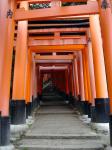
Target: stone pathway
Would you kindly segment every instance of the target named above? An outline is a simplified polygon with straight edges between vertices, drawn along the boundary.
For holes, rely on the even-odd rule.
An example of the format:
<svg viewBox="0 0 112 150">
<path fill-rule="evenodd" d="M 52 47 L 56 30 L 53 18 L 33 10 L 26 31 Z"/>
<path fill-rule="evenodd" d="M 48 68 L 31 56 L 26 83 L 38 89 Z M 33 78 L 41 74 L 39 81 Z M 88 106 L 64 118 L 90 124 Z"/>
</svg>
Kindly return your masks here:
<svg viewBox="0 0 112 150">
<path fill-rule="evenodd" d="M 35 121 L 34 123 L 26 134 L 24 138 L 19 142 L 19 148 L 17 149 L 24 150 L 104 150 L 103 142 L 101 141 L 101 137 L 98 135 L 93 131 L 86 125 L 79 120 L 79 117 L 76 110 L 74 110 L 69 106 L 66 104 L 62 102 L 46 102 L 45 104 L 44 102 L 38 111 L 37 109 Z"/>
</svg>

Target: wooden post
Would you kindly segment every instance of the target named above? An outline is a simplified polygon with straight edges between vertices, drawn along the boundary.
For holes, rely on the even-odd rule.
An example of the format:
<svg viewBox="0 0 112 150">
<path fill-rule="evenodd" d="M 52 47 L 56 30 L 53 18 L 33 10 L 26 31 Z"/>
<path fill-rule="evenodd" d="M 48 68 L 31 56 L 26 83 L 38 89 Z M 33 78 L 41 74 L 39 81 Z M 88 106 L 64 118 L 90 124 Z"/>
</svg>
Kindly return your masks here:
<svg viewBox="0 0 112 150">
<path fill-rule="evenodd" d="M 74 75 L 75 79 L 75 81 L 76 87 L 75 85 L 76 89 L 76 95 L 78 98 L 79 94 L 79 83 L 78 74 L 77 63 L 77 59 L 75 57 L 74 62 L 74 69 L 75 77 Z"/>
<path fill-rule="evenodd" d="M 109 108 L 109 102 L 107 88 L 107 84 L 105 70 L 104 58 L 102 45 L 101 30 L 100 32 L 99 16 L 97 15 L 93 15 L 95 16 L 90 16 L 90 26 L 91 36 L 93 52 L 94 71 L 95 77 L 96 94 L 95 102 L 96 118 L 96 122 L 101 123 L 105 122 L 104 123 L 109 121 L 109 111 L 108 106 Z"/>
<path fill-rule="evenodd" d="M 95 83 L 94 70 L 93 61 L 92 46 L 91 41 L 90 32 L 88 29 L 87 35 L 87 39 L 88 43 L 87 48 L 88 53 L 87 51 L 88 57 L 87 55 L 88 59 L 89 71 L 90 77 L 90 81 L 91 95 L 91 121 L 94 122 L 96 118 L 95 115 L 95 104 L 96 92 Z"/>
<path fill-rule="evenodd" d="M 32 73 L 32 100 L 33 110 L 37 105 L 37 97 L 38 99 L 37 94 L 38 94 L 37 91 L 37 79 L 38 81 L 37 75 L 38 71 L 37 70 L 38 66 L 36 69 L 36 63 L 33 59 Z M 40 77 L 40 71 L 39 72 L 38 76 Z M 40 85 L 40 78 L 39 79 L 39 87 Z"/>
<path fill-rule="evenodd" d="M 70 66 L 70 74 L 71 86 L 71 92 L 73 97 L 74 95 L 74 86 L 73 83 L 74 85 L 73 78 L 73 68 L 71 64 Z"/>
<path fill-rule="evenodd" d="M 85 99 L 85 95 L 84 82 L 83 66 L 82 59 L 82 51 L 78 51 L 80 52 L 77 52 L 77 57 L 76 55 L 77 59 L 78 67 L 79 81 L 79 85 L 80 97 L 80 101 L 79 105 L 80 107 L 79 108 L 82 114 L 85 114 L 85 108 L 86 110 L 85 106 L 86 104 Z"/>
<path fill-rule="evenodd" d="M 32 55 L 30 49 L 28 49 L 28 53 L 27 66 L 27 70 L 26 85 L 26 99 L 25 97 L 26 101 L 26 118 L 29 118 L 27 117 L 31 115 L 32 98 L 31 91 L 31 82 L 32 68 L 33 64 L 32 66 Z"/>
<path fill-rule="evenodd" d="M 76 82 L 75 71 L 74 62 L 75 56 L 72 63 L 73 63 L 72 67 L 73 65 L 73 76 L 74 88 L 74 95 L 76 98 L 77 93 L 76 95 Z"/>
<path fill-rule="evenodd" d="M 39 65 L 37 64 L 36 68 L 37 80 L 37 98 L 39 95 Z"/>
<path fill-rule="evenodd" d="M 68 80 L 69 80 L 68 77 L 68 68 L 65 72 L 65 76 L 66 84 L 66 91 L 67 97 L 69 95 L 69 91 Z"/>
<path fill-rule="evenodd" d="M 88 81 L 87 77 L 88 79 L 87 72 L 87 63 L 86 62 L 87 60 L 85 56 L 85 51 L 88 49 L 85 49 L 83 50 L 82 51 L 83 66 L 83 70 L 84 78 L 84 83 L 85 95 L 84 108 L 84 114 L 87 115 L 88 115 L 88 111 L 89 99 L 89 92 L 88 87 L 89 89 L 88 84 L 88 82 L 87 79 Z"/>
<path fill-rule="evenodd" d="M 77 53 L 77 58 L 79 71 L 79 75 L 80 81 L 79 79 L 80 83 L 80 87 L 79 85 L 80 91 L 80 93 L 81 101 L 85 101 L 84 87 L 84 79 L 83 70 L 82 57 L 82 52 L 80 51 L 78 52 Z"/>
<path fill-rule="evenodd" d="M 10 89 L 11 71 L 12 62 L 13 46 L 14 32 L 15 24 L 13 16 L 14 18 L 15 5 L 16 5 L 14 0 L 10 1 L 11 0 L 3 0 L 5 1 L 0 1 L 0 109 L 1 113 L 0 120 L 0 126 L 1 130 L 0 135 L 0 146 L 6 146 L 10 144 L 10 124 L 9 119 L 10 121 L 9 114 L 9 107 Z M 9 12 L 13 12 L 13 14 L 11 13 L 10 17 L 8 14 L 9 10 L 12 10 Z"/>
<path fill-rule="evenodd" d="M 25 100 L 26 92 L 26 74 L 27 56 L 28 52 L 27 41 L 27 21 L 22 21 L 18 22 L 18 30 L 16 46 L 16 50 L 15 63 L 14 74 L 13 91 L 12 103 L 14 103 L 15 111 L 12 115 L 13 115 L 12 124 L 24 124 L 26 121 L 26 115 L 25 104 L 26 98 Z M 20 3 L 20 7 L 22 8 L 24 7 L 27 11 L 28 7 L 28 2 L 25 1 Z"/>
<path fill-rule="evenodd" d="M 112 37 L 112 15 L 111 6 L 111 2 L 110 0 L 106 0 L 105 6 L 104 4 L 104 0 L 99 0 L 98 3 L 99 1 L 99 6 L 100 18 L 101 30 L 103 42 L 103 49 L 105 62 L 105 66 L 107 79 L 108 91 L 110 102 L 110 143 L 112 147 L 112 76 L 111 78 L 112 72 L 112 39 L 111 41 Z"/>
</svg>

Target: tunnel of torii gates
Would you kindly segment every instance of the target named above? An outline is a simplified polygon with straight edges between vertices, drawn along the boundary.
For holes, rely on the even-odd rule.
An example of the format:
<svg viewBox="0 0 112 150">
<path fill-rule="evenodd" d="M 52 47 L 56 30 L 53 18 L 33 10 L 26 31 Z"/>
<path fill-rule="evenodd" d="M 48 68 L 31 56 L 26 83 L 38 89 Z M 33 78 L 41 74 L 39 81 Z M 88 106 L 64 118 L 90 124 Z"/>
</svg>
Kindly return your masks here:
<svg viewBox="0 0 112 150">
<path fill-rule="evenodd" d="M 66 99 L 69 99 L 72 104 L 79 103 L 83 114 L 88 115 L 92 122 L 99 123 L 110 123 L 110 143 L 112 146 L 112 11 L 111 0 L 62 0 L 63 1 L 55 0 L 0 0 L 0 113 L 1 111 L 0 120 L 0 146 L 4 147 L 10 144 L 10 125 L 16 126 L 25 124 L 27 117 L 31 115 L 31 111 L 38 105 L 41 98 L 42 92 L 43 81 L 49 78 L 49 75 L 53 80 L 53 84 L 58 87 L 61 93 L 65 95 Z M 31 9 L 32 4 L 50 4 L 50 7 L 41 9 Z M 63 6 L 61 5 L 66 2 L 74 2 L 78 5 L 69 6 Z"/>
</svg>

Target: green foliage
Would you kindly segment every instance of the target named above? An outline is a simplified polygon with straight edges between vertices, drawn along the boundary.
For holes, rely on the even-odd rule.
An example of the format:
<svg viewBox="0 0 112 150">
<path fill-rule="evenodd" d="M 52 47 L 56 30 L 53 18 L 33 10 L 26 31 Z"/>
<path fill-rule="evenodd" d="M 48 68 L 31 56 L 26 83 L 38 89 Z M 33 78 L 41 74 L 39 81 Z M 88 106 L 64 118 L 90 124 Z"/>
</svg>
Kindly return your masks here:
<svg viewBox="0 0 112 150">
<path fill-rule="evenodd" d="M 63 5 L 61 6 L 69 6 L 82 5 L 87 3 L 85 2 L 65 2 L 61 4 Z"/>
<path fill-rule="evenodd" d="M 30 4 L 29 7 L 31 9 L 37 9 L 48 8 L 52 7 L 50 5 L 50 3 L 36 3 L 34 4 Z M 63 1 L 62 6 L 70 6 L 79 5 L 86 4 L 86 2 L 64 2 Z"/>
<path fill-rule="evenodd" d="M 34 4 L 30 4 L 29 8 L 30 6 L 30 9 L 39 9 L 46 8 L 50 8 L 50 3 L 43 3 L 39 4 L 41 3 L 38 3 Z"/>
</svg>

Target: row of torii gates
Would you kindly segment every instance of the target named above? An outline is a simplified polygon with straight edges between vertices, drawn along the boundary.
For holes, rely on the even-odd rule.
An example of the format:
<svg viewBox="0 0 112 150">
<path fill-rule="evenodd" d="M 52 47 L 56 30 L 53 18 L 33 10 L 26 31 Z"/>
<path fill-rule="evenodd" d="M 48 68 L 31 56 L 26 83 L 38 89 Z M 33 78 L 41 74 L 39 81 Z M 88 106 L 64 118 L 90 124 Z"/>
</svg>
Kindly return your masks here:
<svg viewBox="0 0 112 150">
<path fill-rule="evenodd" d="M 0 110 L 1 114 L 0 119 L 0 146 L 4 147 L 10 144 L 10 124 L 16 125 L 14 126 L 25 124 L 26 120 L 26 110 L 31 109 L 31 105 L 42 93 L 42 85 L 44 74 L 54 72 L 55 79 L 61 76 L 62 80 L 55 82 L 59 84 L 60 90 L 73 97 L 80 97 L 81 103 L 89 109 L 91 106 L 91 115 L 86 113 L 89 111 L 83 111 L 91 118 L 93 122 L 100 123 L 110 123 L 110 142 L 112 146 L 112 9 L 110 0 L 92 0 L 94 1 L 86 0 L 70 0 L 73 2 L 88 2 L 83 5 L 60 7 L 60 0 L 0 0 Z M 37 20 L 48 20 L 67 19 L 71 17 L 83 19 L 88 17 L 89 21 L 90 27 L 86 28 L 69 28 L 71 27 L 63 28 L 42 29 L 34 30 L 28 30 L 28 21 Z M 29 4 L 38 3 L 44 3 L 51 3 L 51 8 L 29 10 Z M 29 33 L 53 33 L 53 36 L 39 37 L 29 36 Z M 13 50 L 15 50 L 15 63 L 13 67 L 14 71 L 13 76 L 13 85 L 11 85 L 11 74 L 12 66 Z M 69 36 L 61 36 L 61 32 L 68 33 L 66 32 L 71 32 L 75 33 L 84 32 L 84 36 L 77 35 Z M 10 123 L 9 105 L 10 103 L 11 115 L 11 121 Z M 13 86 L 11 95 L 12 95 L 10 100 L 10 87 Z M 69 53 L 65 55 L 61 55 L 62 52 Z M 50 55 L 45 55 L 45 53 L 53 53 Z M 96 116 L 94 118 L 94 111 L 96 112 Z M 64 0 L 64 2 L 68 2 L 68 0 Z M 17 37 L 13 36 L 17 33 Z M 58 56 L 57 53 L 61 53 Z"/>
</svg>

